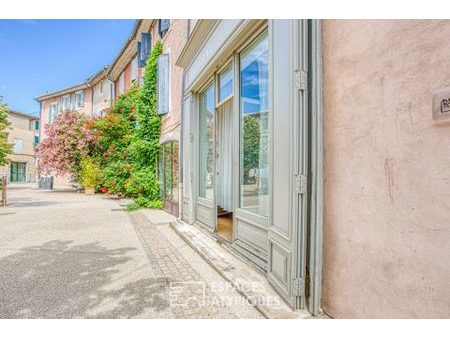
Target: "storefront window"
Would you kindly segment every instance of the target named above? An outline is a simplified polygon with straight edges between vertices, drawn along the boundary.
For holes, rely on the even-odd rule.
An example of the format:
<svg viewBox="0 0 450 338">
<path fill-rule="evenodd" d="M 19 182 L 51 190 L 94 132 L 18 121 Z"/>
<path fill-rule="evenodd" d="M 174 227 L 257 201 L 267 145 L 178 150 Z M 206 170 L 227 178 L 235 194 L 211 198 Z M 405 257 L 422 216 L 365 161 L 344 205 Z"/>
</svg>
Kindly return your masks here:
<svg viewBox="0 0 450 338">
<path fill-rule="evenodd" d="M 172 142 L 172 192 L 171 194 L 173 203 L 174 202 L 178 202 L 179 200 L 179 193 L 178 189 L 179 177 L 179 169 L 178 142 Z"/>
<path fill-rule="evenodd" d="M 214 106 L 214 86 L 211 86 L 204 91 L 200 96 L 199 132 L 199 196 L 206 199 L 213 200 L 214 194 L 214 125 L 215 121 Z"/>
<path fill-rule="evenodd" d="M 179 148 L 177 141 L 170 141 L 162 144 L 158 167 L 160 183 L 160 194 L 164 201 L 164 206 L 165 210 L 173 214 L 177 214 L 178 210 L 179 195 L 178 191 L 179 175 L 179 156 L 178 152 Z"/>
<path fill-rule="evenodd" d="M 269 152 L 269 123 L 268 98 L 269 83 L 268 71 L 269 53 L 267 32 L 265 32 L 240 54 L 240 60 L 240 208 L 264 216 L 268 215 L 269 200 L 268 196 L 269 174 L 268 158 Z"/>
<path fill-rule="evenodd" d="M 173 183 L 172 185 L 172 154 L 171 143 L 167 143 L 163 145 L 163 158 L 164 164 L 163 162 L 164 170 L 163 174 L 164 176 L 164 198 L 170 200 L 172 196 L 171 195 Z"/>
</svg>

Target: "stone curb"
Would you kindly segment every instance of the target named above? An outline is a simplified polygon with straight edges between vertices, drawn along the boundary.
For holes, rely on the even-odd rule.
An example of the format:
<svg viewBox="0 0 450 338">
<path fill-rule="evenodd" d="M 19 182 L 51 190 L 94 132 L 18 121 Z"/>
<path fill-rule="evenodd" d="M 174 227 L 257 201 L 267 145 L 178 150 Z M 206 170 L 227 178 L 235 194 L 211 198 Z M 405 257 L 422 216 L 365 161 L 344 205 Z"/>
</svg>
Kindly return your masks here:
<svg viewBox="0 0 450 338">
<path fill-rule="evenodd" d="M 260 282 L 264 279 L 264 284 L 269 284 L 263 276 L 251 279 L 252 275 L 254 277 L 260 272 L 252 271 L 246 262 L 232 262 L 232 260 L 241 260 L 216 243 L 208 236 L 204 234 L 198 229 L 181 221 L 170 223 L 171 228 L 197 253 L 226 280 L 232 284 L 235 289 L 248 300 L 264 297 L 268 294 L 274 297 L 278 297 L 282 305 L 278 307 L 268 305 L 257 302 L 251 304 L 268 319 L 302 319 L 311 318 L 311 315 L 306 311 L 293 311 L 286 305 L 270 286 L 266 293 L 260 293 L 250 290 L 242 286 L 254 282 Z M 239 269 L 238 265 L 244 265 L 244 269 Z M 233 257 L 234 258 L 225 257 L 228 255 Z"/>
</svg>

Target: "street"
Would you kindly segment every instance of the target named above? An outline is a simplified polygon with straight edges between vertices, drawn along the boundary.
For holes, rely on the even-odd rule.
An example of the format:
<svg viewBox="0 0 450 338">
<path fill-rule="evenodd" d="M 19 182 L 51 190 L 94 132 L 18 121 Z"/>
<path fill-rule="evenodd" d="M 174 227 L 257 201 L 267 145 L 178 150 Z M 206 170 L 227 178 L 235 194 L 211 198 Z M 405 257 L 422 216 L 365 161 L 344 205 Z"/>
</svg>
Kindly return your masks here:
<svg viewBox="0 0 450 338">
<path fill-rule="evenodd" d="M 8 190 L 8 206 L 0 209 L 0 318 L 264 318 L 259 311 L 245 302 L 244 298 L 176 234 L 169 225 L 170 218 L 161 211 L 155 211 L 153 216 L 160 217 L 161 222 L 152 223 L 146 215 L 151 211 L 126 212 L 124 201 L 103 195 L 88 196 L 68 190 L 43 191 L 30 184 L 11 185 Z M 223 299 L 234 300 L 224 304 Z"/>
</svg>

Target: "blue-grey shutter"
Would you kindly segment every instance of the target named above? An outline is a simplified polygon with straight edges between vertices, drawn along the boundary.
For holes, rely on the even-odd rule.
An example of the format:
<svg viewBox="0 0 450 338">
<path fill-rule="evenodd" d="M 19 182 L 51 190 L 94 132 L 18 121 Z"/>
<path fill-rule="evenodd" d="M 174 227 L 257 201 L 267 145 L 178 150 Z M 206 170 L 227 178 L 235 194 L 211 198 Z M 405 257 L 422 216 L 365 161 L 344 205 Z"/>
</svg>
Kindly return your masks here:
<svg viewBox="0 0 450 338">
<path fill-rule="evenodd" d="M 84 91 L 81 91 L 80 96 L 81 103 L 81 107 L 84 107 L 84 99 L 85 99 L 84 95 Z"/>
<path fill-rule="evenodd" d="M 158 110 L 159 114 L 164 114 L 169 112 L 169 66 L 170 62 L 169 58 L 169 54 L 161 54 L 158 59 Z"/>
<path fill-rule="evenodd" d="M 160 19 L 158 23 L 158 26 L 159 34 L 161 38 L 163 37 L 165 32 L 170 28 L 170 19 Z"/>
<path fill-rule="evenodd" d="M 138 51 L 139 67 L 141 68 L 145 67 L 146 63 L 151 51 L 151 34 L 149 33 L 141 33 L 141 40 L 138 44 L 137 49 L 138 47 Z"/>
<path fill-rule="evenodd" d="M 142 61 L 141 56 L 142 58 L 141 53 L 141 41 L 138 41 L 137 44 L 137 49 L 138 63 L 138 67 L 141 68 L 145 67 L 145 62 Z"/>
</svg>

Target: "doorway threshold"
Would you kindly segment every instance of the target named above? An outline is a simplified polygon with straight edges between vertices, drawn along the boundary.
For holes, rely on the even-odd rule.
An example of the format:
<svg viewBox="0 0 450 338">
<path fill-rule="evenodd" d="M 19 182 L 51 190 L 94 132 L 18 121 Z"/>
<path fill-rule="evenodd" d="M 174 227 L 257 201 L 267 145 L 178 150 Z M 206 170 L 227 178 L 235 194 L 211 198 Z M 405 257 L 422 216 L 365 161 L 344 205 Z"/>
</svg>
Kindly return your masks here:
<svg viewBox="0 0 450 338">
<path fill-rule="evenodd" d="M 305 310 L 292 310 L 276 292 L 270 285 L 265 276 L 236 255 L 227 249 L 211 236 L 206 234 L 194 225 L 190 225 L 182 221 L 177 220 L 176 222 L 171 222 L 171 226 L 178 235 L 191 247 L 211 266 L 224 278 L 232 284 L 233 288 L 244 296 L 248 302 L 261 312 L 266 318 L 273 319 L 300 319 L 313 318 L 309 312 Z"/>
</svg>

